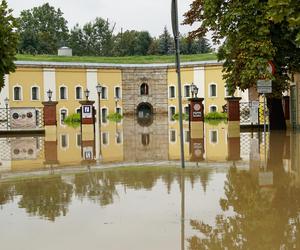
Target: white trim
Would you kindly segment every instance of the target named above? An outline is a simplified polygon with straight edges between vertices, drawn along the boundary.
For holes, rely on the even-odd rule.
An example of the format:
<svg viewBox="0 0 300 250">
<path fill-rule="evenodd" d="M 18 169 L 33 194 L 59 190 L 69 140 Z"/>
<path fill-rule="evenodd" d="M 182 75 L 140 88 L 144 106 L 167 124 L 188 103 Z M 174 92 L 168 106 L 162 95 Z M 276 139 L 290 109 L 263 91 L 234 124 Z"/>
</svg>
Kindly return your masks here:
<svg viewBox="0 0 300 250">
<path fill-rule="evenodd" d="M 216 109 L 215 113 L 216 112 L 218 112 L 218 106 L 214 104 L 213 104 L 209 106 L 209 112 L 214 112 L 210 110 L 212 109 L 210 108 L 215 107 Z"/>
<path fill-rule="evenodd" d="M 0 92 L 0 106 L 1 108 L 5 108 L 5 104 L 4 100 L 7 98 L 12 98 L 9 95 L 9 75 L 7 74 L 5 75 L 4 76 L 4 85 Z M 10 99 L 9 102 L 11 101 Z"/>
<path fill-rule="evenodd" d="M 189 144 L 190 142 L 190 135 L 187 142 L 187 134 L 185 133 L 190 133 L 190 130 L 186 129 L 184 131 L 184 143 Z"/>
<path fill-rule="evenodd" d="M 65 151 L 69 148 L 69 135 L 65 133 L 61 133 L 59 137 L 60 141 L 60 148 Z M 67 146 L 65 147 L 62 146 L 62 136 L 66 136 L 66 140 Z"/>
<path fill-rule="evenodd" d="M 58 87 L 59 92 L 58 95 L 59 93 L 59 98 L 58 99 L 62 101 L 67 100 L 68 100 L 68 86 L 64 84 L 59 85 L 59 89 Z M 66 98 L 62 99 L 61 98 L 61 88 L 64 87 L 66 89 L 66 93 L 64 94 L 66 94 Z"/>
<path fill-rule="evenodd" d="M 37 102 L 35 101 L 40 101 L 40 87 L 39 86 L 35 84 L 36 85 L 32 85 L 31 88 L 30 95 L 31 97 L 31 101 Z M 32 94 L 32 92 L 33 88 L 37 88 L 38 93 L 37 94 L 37 99 L 33 99 Z"/>
<path fill-rule="evenodd" d="M 200 98 L 205 98 L 205 68 L 203 67 L 196 67 L 198 68 L 194 68 L 194 84 L 197 86 L 198 90 L 198 95 L 196 95 Z"/>
<path fill-rule="evenodd" d="M 118 98 L 121 100 L 122 98 L 122 89 L 120 85 L 115 85 L 114 88 L 114 98 Z M 120 90 L 120 96 L 118 97 L 116 95 L 116 89 L 119 88 Z"/>
<path fill-rule="evenodd" d="M 81 133 L 76 133 L 76 146 L 77 148 L 81 148 L 82 142 L 82 137 Z M 80 141 L 81 139 L 80 144 L 81 145 L 78 145 L 78 136 L 80 136 Z"/>
<path fill-rule="evenodd" d="M 123 133 L 120 131 L 116 131 L 115 142 L 115 144 L 120 145 L 124 144 L 123 143 Z M 117 141 L 117 133 L 121 134 L 120 135 L 121 141 L 119 144 Z"/>
<path fill-rule="evenodd" d="M 174 144 L 178 143 L 177 142 L 177 133 L 176 129 L 170 129 L 169 132 L 169 143 Z M 172 141 L 171 138 L 171 132 L 175 131 L 173 132 L 175 132 L 175 136 L 173 137 L 175 137 L 175 141 Z"/>
<path fill-rule="evenodd" d="M 62 123 L 61 118 L 61 112 L 62 110 L 66 110 L 67 111 L 66 114 L 66 118 L 69 114 L 69 112 L 67 108 L 63 107 L 59 109 L 59 121 L 61 126 L 65 127 L 66 125 Z"/>
<path fill-rule="evenodd" d="M 100 110 L 101 108 L 101 125 L 105 125 L 105 126 L 109 124 L 109 122 L 108 118 L 106 122 L 103 122 L 102 118 L 103 120 L 102 110 L 105 109 L 107 110 L 107 117 L 109 114 L 109 108 L 106 106 L 101 106 Z"/>
<path fill-rule="evenodd" d="M 176 86 L 172 84 L 173 85 L 169 85 L 168 88 L 168 98 L 174 100 L 172 99 L 176 99 Z M 174 89 L 174 97 L 171 97 L 170 94 L 171 93 L 170 88 L 173 87 Z"/>
<path fill-rule="evenodd" d="M 79 109 L 80 111 L 81 106 L 77 106 L 77 109 L 76 107 L 74 111 L 76 114 Z"/>
<path fill-rule="evenodd" d="M 102 88 L 102 91 L 100 95 L 100 99 L 103 100 L 108 100 L 109 92 L 108 91 L 109 89 L 107 85 L 103 84 L 101 84 Z M 106 90 L 106 97 L 104 98 L 102 98 L 103 90 L 104 87 Z"/>
<path fill-rule="evenodd" d="M 110 143 L 109 136 L 109 132 L 107 131 L 102 131 L 101 134 L 101 145 L 104 145 L 102 146 L 107 147 Z M 102 135 L 107 134 L 107 144 L 104 144 L 103 141 L 104 136 Z"/>
<path fill-rule="evenodd" d="M 44 91 L 43 95 L 44 97 L 44 101 L 48 101 L 47 91 L 50 89 L 52 92 L 52 100 L 55 101 L 57 100 L 56 91 L 56 73 L 54 68 L 44 68 L 43 71 L 43 80 L 44 78 L 43 86 Z"/>
<path fill-rule="evenodd" d="M 191 84 L 185 83 L 183 86 L 183 98 L 187 98 L 185 99 L 191 98 Z M 188 96 L 185 95 L 185 87 L 189 86 L 187 87 L 189 87 Z"/>
<path fill-rule="evenodd" d="M 82 85 L 78 84 L 77 85 L 76 84 L 74 88 L 75 92 L 74 99 L 77 100 L 83 100 L 83 96 L 84 94 L 83 93 L 84 89 Z M 77 88 L 80 87 L 81 89 L 81 98 L 77 98 Z"/>
<path fill-rule="evenodd" d="M 213 82 L 212 81 L 209 85 L 208 91 L 210 92 L 208 94 L 209 98 L 217 98 L 218 97 L 218 93 L 217 84 Z M 214 96 L 210 95 L 212 94 L 211 91 L 211 86 L 212 86 L 215 85 L 216 87 L 216 95 Z"/>
<path fill-rule="evenodd" d="M 213 145 L 218 144 L 219 139 L 218 136 L 219 138 L 218 131 L 219 130 L 212 129 L 214 130 L 209 130 L 209 140 L 210 144 L 215 144 Z M 216 132 L 216 142 L 213 142 L 212 139 L 212 132 Z"/>
<path fill-rule="evenodd" d="M 12 93 L 13 101 L 14 101 L 18 102 L 23 101 L 23 87 L 19 84 L 15 84 L 17 85 L 13 85 L 12 88 Z M 20 89 L 20 99 L 18 100 L 15 99 L 15 93 L 14 89 L 17 87 L 21 88 Z"/>
<path fill-rule="evenodd" d="M 174 114 L 176 114 L 176 106 L 175 105 L 172 105 L 168 106 L 168 116 L 169 120 L 168 118 L 169 122 L 173 123 L 177 121 L 176 120 L 172 120 L 172 116 L 174 115 L 171 116 L 170 108 L 174 108 L 175 110 Z"/>
</svg>

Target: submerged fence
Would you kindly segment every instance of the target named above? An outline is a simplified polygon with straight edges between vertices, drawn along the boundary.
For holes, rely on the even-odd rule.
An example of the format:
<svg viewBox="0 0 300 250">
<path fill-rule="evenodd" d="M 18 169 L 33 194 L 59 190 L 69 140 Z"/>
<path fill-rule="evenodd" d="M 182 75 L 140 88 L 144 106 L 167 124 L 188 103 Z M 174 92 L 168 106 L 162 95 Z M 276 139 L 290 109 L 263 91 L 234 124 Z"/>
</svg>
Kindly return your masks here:
<svg viewBox="0 0 300 250">
<path fill-rule="evenodd" d="M 264 124 L 264 103 L 262 102 L 240 102 L 240 124 L 243 125 L 260 125 Z M 269 124 L 269 112 L 266 104 L 265 116 L 266 120 L 266 124 Z"/>
</svg>

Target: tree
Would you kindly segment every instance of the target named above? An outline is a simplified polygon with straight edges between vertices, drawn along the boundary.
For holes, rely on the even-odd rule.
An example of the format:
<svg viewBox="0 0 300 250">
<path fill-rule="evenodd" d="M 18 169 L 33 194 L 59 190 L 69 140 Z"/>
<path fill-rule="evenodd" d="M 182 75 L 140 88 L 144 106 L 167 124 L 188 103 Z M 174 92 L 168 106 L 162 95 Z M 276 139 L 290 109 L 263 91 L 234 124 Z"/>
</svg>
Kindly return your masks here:
<svg viewBox="0 0 300 250">
<path fill-rule="evenodd" d="M 20 34 L 20 39 L 19 50 L 21 53 L 42 54 L 56 54 L 58 48 L 62 46 L 67 44 L 68 40 L 68 33 L 67 22 L 63 16 L 63 14 L 59 8 L 57 10 L 53 7 L 46 3 L 47 4 L 27 10 L 21 12 L 19 20 L 20 26 L 19 30 Z"/>
<path fill-rule="evenodd" d="M 4 84 L 4 76 L 15 70 L 15 66 L 14 62 L 15 58 L 16 50 L 18 42 L 18 34 L 15 29 L 17 28 L 17 23 L 16 19 L 12 15 L 12 10 L 8 8 L 7 2 L 4 0 L 1 1 L 0 8 L 0 91 Z"/>
<path fill-rule="evenodd" d="M 147 55 L 148 52 L 151 44 L 152 42 L 152 38 L 148 31 L 142 31 L 138 33 L 137 37 L 137 41 L 136 54 L 139 55 Z"/>
<path fill-rule="evenodd" d="M 268 106 L 270 113 L 270 129 L 285 129 L 285 124 L 281 100 L 282 92 L 288 88 L 289 74 L 299 70 L 300 64 L 300 50 L 295 41 L 298 41 L 300 26 L 294 25 L 299 15 L 300 5 L 295 3 L 297 1 L 275 1 L 259 0 L 226 1 L 214 0 L 208 1 L 198 0 L 194 0 L 189 11 L 185 15 L 185 19 L 184 23 L 192 25 L 196 22 L 201 22 L 200 26 L 189 35 L 194 36 L 204 36 L 210 29 L 213 33 L 213 41 L 219 43 L 222 39 L 226 39 L 218 52 L 218 60 L 224 60 L 223 69 L 225 81 L 230 94 L 233 94 L 236 88 L 244 90 L 256 85 L 257 80 L 262 79 L 271 79 L 273 86 L 273 93 L 267 96 L 268 100 Z M 292 9 L 291 13 L 289 17 L 281 14 L 274 14 L 274 10 L 282 9 L 281 2 L 285 2 L 285 8 Z M 276 68 L 276 72 L 274 76 L 267 70 L 267 65 L 269 60 L 273 61 Z"/>
<path fill-rule="evenodd" d="M 166 27 L 165 27 L 163 32 L 159 37 L 159 53 L 163 55 L 168 55 L 173 53 L 174 49 L 174 43 L 172 38 Z"/>
</svg>

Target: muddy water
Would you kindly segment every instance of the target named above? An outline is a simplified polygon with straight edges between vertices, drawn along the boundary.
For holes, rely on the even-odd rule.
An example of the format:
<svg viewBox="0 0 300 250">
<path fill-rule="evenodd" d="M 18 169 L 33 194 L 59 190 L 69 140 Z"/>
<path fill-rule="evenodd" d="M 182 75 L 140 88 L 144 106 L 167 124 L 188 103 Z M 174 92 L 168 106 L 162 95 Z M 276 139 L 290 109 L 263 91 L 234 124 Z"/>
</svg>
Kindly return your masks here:
<svg viewBox="0 0 300 250">
<path fill-rule="evenodd" d="M 202 150 L 194 151 L 193 142 L 185 141 L 187 168 L 183 171 L 177 166 L 179 155 L 179 146 L 173 131 L 177 132 L 177 126 L 166 126 L 164 121 L 160 121 L 166 131 L 162 131 L 162 127 L 138 128 L 126 131 L 121 142 L 109 136 L 109 143 L 102 146 L 102 157 L 100 162 L 96 157 L 95 143 L 78 143 L 78 131 L 64 128 L 58 133 L 57 143 L 49 143 L 42 137 L 1 138 L 0 218 L 0 231 L 1 249 L 21 250 L 26 249 L 144 249 L 299 249 L 300 179 L 300 133 L 271 133 L 247 132 L 233 138 L 229 137 L 226 124 L 206 125 L 204 138 L 196 142 Z M 126 124 L 125 120 L 123 124 L 118 124 L 118 133 Z M 106 131 L 112 135 L 116 125 Z M 68 171 L 70 166 L 82 166 Z M 156 149 L 161 145 L 161 150 Z"/>
</svg>

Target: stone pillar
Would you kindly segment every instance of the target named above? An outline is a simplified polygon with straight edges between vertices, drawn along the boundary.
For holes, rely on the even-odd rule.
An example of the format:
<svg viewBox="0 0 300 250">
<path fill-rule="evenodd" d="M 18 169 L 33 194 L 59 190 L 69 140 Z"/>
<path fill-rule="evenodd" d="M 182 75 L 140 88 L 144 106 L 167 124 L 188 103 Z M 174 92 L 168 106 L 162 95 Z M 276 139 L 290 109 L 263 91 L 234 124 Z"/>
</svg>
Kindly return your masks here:
<svg viewBox="0 0 300 250">
<path fill-rule="evenodd" d="M 81 129 L 82 141 L 94 141 L 95 139 L 95 110 L 93 104 L 96 102 L 87 100 L 86 101 L 82 101 L 78 102 L 81 104 Z"/>
<path fill-rule="evenodd" d="M 44 144 L 44 155 L 45 159 L 44 164 L 47 165 L 56 165 L 60 162 L 58 160 L 57 149 L 57 141 L 46 141 L 45 139 Z"/>
<path fill-rule="evenodd" d="M 240 154 L 240 136 L 236 137 L 229 137 L 228 135 L 227 142 L 228 151 L 227 160 L 230 161 L 237 161 L 241 159 Z"/>
<path fill-rule="evenodd" d="M 283 96 L 283 101 L 282 99 L 283 105 L 284 115 L 286 123 L 286 125 L 289 129 L 291 127 L 290 114 L 290 96 Z"/>
<path fill-rule="evenodd" d="M 240 137 L 240 108 L 239 101 L 242 99 L 239 97 L 230 97 L 224 99 L 227 101 L 227 105 L 228 125 L 228 138 L 233 137 Z"/>
<path fill-rule="evenodd" d="M 203 160 L 204 150 L 204 109 L 203 102 L 204 98 L 191 98 L 190 100 L 189 98 L 190 104 L 189 118 L 190 138 L 190 161 L 196 162 L 201 161 Z"/>
<path fill-rule="evenodd" d="M 45 102 L 41 102 L 44 106 L 43 111 L 44 119 L 45 137 L 45 141 L 57 141 L 57 124 L 56 107 L 58 103 L 59 102 L 53 101 L 49 101 Z"/>
<path fill-rule="evenodd" d="M 92 165 L 96 163 L 95 156 L 95 141 L 93 140 L 86 140 L 81 142 L 81 149 L 82 159 L 81 164 L 84 165 Z"/>
</svg>

